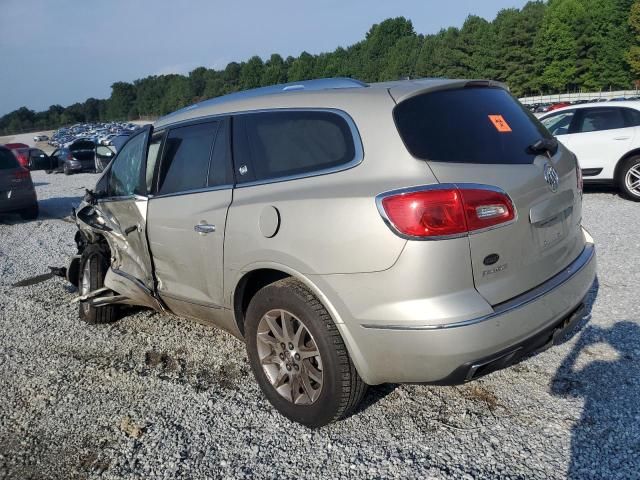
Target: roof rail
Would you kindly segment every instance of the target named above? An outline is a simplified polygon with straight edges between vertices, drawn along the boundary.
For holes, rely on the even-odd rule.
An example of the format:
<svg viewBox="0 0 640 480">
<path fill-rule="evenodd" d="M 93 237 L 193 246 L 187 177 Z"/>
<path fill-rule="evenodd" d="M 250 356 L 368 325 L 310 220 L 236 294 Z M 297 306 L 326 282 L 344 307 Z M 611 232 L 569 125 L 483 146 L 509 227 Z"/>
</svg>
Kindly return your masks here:
<svg viewBox="0 0 640 480">
<path fill-rule="evenodd" d="M 364 88 L 370 86 L 360 80 L 343 77 L 337 77 L 335 78 L 328 78 L 308 80 L 297 82 L 292 82 L 268 86 L 232 93 L 207 100 L 198 103 L 181 109 L 167 115 L 164 118 L 188 111 L 205 107 L 223 104 L 228 102 L 286 92 L 301 91 L 314 91 L 334 89 L 357 88 Z"/>
</svg>

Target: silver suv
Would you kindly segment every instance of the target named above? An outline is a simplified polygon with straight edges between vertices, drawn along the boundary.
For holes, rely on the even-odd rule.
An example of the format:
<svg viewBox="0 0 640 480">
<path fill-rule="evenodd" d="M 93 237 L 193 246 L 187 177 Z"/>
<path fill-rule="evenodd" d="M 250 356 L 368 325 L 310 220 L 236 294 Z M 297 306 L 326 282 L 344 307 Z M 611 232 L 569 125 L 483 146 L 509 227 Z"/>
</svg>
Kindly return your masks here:
<svg viewBox="0 0 640 480">
<path fill-rule="evenodd" d="M 228 95 L 180 110 L 133 134 L 76 211 L 78 253 L 68 267 L 67 278 L 79 288 L 80 317 L 91 324 L 114 321 L 117 304 L 141 305 L 215 325 L 244 340 L 255 377 L 266 397 L 282 414 L 307 426 L 321 426 L 349 414 L 360 401 L 367 385 L 395 382 L 459 384 L 509 365 L 553 343 L 586 314 L 583 302 L 595 278 L 596 266 L 593 240 L 581 226 L 582 181 L 575 156 L 562 146 L 500 84 L 488 81 L 442 80 L 405 81 L 367 85 L 351 79 L 326 79 L 269 87 Z"/>
</svg>

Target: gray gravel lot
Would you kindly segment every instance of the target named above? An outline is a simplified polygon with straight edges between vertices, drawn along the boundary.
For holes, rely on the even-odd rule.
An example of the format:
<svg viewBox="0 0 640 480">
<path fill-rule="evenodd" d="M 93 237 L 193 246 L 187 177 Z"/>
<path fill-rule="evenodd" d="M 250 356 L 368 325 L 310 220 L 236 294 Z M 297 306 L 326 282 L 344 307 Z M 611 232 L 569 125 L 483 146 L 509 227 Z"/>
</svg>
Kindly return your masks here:
<svg viewBox="0 0 640 480">
<path fill-rule="evenodd" d="M 0 215 L 0 478 L 208 478 L 215 477 L 312 478 L 362 477 L 467 478 L 640 478 L 640 306 L 640 205 L 622 199 L 610 189 L 589 190 L 585 196 L 584 222 L 598 243 L 599 283 L 593 287 L 593 319 L 567 342 L 506 370 L 461 387 L 383 386 L 371 388 L 361 409 L 342 422 L 314 431 L 289 422 L 274 412 L 253 381 L 242 343 L 228 335 L 176 317 L 132 309 L 120 322 L 106 326 L 89 326 L 78 321 L 76 306 L 68 305 L 75 292 L 60 278 L 30 286 L 12 287 L 14 282 L 46 272 L 49 265 L 63 266 L 74 251 L 74 225 L 61 220 L 97 176 L 87 173 L 69 177 L 34 172 L 42 215 L 39 221 L 23 222 L 17 217 Z"/>
</svg>

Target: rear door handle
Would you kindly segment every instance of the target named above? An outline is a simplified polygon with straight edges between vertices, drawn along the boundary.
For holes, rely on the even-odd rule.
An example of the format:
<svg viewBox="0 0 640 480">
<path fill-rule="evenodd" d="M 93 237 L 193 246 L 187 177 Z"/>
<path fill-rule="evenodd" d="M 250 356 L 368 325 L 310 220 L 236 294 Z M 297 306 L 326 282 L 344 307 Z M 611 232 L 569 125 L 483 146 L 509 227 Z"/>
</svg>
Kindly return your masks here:
<svg viewBox="0 0 640 480">
<path fill-rule="evenodd" d="M 214 225 L 202 223 L 194 226 L 194 230 L 200 234 L 204 235 L 215 232 L 216 228 L 215 225 Z"/>
<path fill-rule="evenodd" d="M 624 137 L 615 137 L 614 140 L 627 140 L 631 137 L 627 136 L 622 136 Z"/>
</svg>

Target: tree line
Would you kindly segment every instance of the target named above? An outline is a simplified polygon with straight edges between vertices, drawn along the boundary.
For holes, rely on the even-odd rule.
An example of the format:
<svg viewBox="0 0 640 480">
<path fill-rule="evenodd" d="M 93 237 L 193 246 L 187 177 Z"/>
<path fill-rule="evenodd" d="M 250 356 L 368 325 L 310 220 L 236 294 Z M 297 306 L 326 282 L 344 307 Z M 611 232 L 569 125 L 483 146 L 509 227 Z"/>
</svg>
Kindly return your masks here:
<svg viewBox="0 0 640 480">
<path fill-rule="evenodd" d="M 231 62 L 222 71 L 200 67 L 185 75 L 155 75 L 129 82 L 115 82 L 109 99 L 90 99 L 65 107 L 53 105 L 46 111 L 36 112 L 23 107 L 0 118 L 0 134 L 57 127 L 74 123 L 157 117 L 202 100 L 241 90 L 279 83 L 316 78 L 343 76 L 370 82 L 422 77 L 489 78 L 506 82 L 516 96 L 583 90 L 591 91 L 632 88 L 636 79 L 640 77 L 640 0 L 550 0 L 529 2 L 521 9 L 513 8 L 501 10 L 492 22 L 477 16 L 469 16 L 460 28 L 451 27 L 434 34 L 416 34 L 411 21 L 402 17 L 389 19 L 372 26 L 363 40 L 349 47 L 315 55 L 303 52 L 297 57 L 273 54 L 266 60 L 256 56 L 242 62 Z"/>
</svg>

